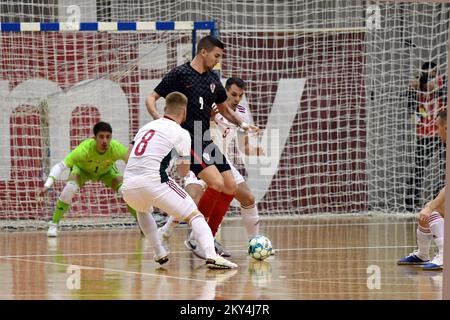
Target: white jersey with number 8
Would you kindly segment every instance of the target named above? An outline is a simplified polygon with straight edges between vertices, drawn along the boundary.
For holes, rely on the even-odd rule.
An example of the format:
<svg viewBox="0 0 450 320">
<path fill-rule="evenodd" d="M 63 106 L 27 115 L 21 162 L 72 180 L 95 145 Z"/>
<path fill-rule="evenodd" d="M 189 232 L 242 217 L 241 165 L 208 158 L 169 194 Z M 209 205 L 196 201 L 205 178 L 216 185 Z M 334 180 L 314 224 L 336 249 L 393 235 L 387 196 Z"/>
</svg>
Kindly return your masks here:
<svg viewBox="0 0 450 320">
<path fill-rule="evenodd" d="M 189 133 L 174 121 L 166 117 L 150 122 L 140 129 L 133 140 L 134 144 L 124 174 L 124 189 L 129 189 L 142 187 L 148 185 L 149 181 L 162 183 L 169 180 L 166 171 L 172 157 L 178 155 L 179 158 L 190 159 L 191 141 Z"/>
</svg>

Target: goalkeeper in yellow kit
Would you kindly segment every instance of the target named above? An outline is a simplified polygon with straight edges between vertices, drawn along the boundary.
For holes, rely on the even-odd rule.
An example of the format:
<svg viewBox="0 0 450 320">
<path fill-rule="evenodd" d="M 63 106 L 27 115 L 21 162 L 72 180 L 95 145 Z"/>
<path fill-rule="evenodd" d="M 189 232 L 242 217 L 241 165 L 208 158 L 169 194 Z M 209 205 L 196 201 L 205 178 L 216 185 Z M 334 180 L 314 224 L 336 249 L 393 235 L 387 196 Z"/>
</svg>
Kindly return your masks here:
<svg viewBox="0 0 450 320">
<path fill-rule="evenodd" d="M 94 138 L 90 138 L 83 141 L 72 151 L 67 155 L 63 161 L 53 166 L 47 179 L 39 195 L 43 196 L 52 185 L 54 180 L 58 179 L 62 172 L 68 168 L 70 169 L 70 175 L 67 182 L 56 203 L 56 207 L 47 233 L 48 237 L 56 237 L 58 234 L 58 224 L 68 210 L 75 194 L 87 181 L 102 181 L 104 185 L 111 188 L 121 194 L 121 189 L 123 178 L 115 164 L 117 160 L 127 161 L 128 148 L 116 140 L 112 139 L 112 127 L 107 122 L 99 122 L 93 126 Z M 136 219 L 136 211 L 127 205 L 130 214 Z"/>
</svg>

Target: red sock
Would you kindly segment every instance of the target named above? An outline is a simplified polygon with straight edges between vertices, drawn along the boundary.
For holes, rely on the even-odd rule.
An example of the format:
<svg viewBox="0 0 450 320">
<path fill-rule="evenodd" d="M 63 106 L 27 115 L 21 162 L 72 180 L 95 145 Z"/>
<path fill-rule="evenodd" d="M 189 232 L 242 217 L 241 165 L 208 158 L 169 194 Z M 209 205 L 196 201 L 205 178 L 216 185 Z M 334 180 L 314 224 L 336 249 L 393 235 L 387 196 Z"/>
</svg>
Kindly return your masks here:
<svg viewBox="0 0 450 320">
<path fill-rule="evenodd" d="M 199 211 L 203 214 L 206 220 L 210 217 L 216 205 L 217 204 L 221 194 L 222 193 L 214 189 L 208 187 L 204 193 L 203 194 L 199 201 L 198 207 Z"/>
<path fill-rule="evenodd" d="M 208 224 L 210 227 L 213 235 L 214 237 L 217 232 L 218 228 L 222 221 L 230 205 L 230 204 L 234 197 L 234 195 L 224 194 L 226 193 L 221 193 L 218 201 L 215 207 L 213 214 L 211 214 L 208 220 Z"/>
</svg>

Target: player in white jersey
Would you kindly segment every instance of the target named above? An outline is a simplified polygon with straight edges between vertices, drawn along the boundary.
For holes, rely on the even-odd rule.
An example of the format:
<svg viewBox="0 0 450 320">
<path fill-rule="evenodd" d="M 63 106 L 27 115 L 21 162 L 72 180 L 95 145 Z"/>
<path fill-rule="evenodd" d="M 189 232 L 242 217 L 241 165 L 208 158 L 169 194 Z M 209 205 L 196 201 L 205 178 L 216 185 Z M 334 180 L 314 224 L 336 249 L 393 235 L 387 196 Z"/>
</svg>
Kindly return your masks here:
<svg viewBox="0 0 450 320">
<path fill-rule="evenodd" d="M 188 173 L 190 164 L 191 139 L 188 132 L 179 125 L 186 119 L 186 112 L 187 100 L 186 96 L 178 92 L 167 94 L 164 118 L 152 121 L 140 129 L 133 141 L 133 146 L 129 151 L 129 158 L 124 172 L 123 193 L 124 200 L 131 206 L 136 209 L 139 224 L 144 233 L 151 243 L 155 252 L 155 261 L 161 264 L 168 261 L 167 253 L 159 241 L 156 223 L 149 211 L 154 207 L 157 207 L 179 220 L 185 221 L 190 224 L 195 237 L 206 256 L 206 264 L 208 268 L 233 268 L 238 266 L 216 254 L 214 247 L 214 238 L 203 216 L 190 196 L 173 180 L 169 178 L 166 171 L 171 159 L 174 155 L 178 155 L 178 172 L 182 177 Z"/>
<path fill-rule="evenodd" d="M 226 157 L 237 185 L 237 191 L 235 198 L 240 202 L 242 219 L 248 235 L 250 237 L 259 233 L 259 217 L 254 195 L 249 188 L 245 180 L 229 159 L 227 155 L 230 143 L 237 137 L 239 144 L 239 148 L 247 155 L 263 155 L 265 151 L 260 147 L 255 147 L 250 145 L 248 135 L 240 132 L 238 127 L 227 120 L 221 114 L 216 113 L 212 119 L 211 124 L 211 136 L 214 142 Z M 232 77 L 227 80 L 225 87 L 228 99 L 228 104 L 236 113 L 241 119 L 247 123 L 251 122 L 250 116 L 247 109 L 239 104 L 245 92 L 245 84 L 243 80 L 236 77 Z M 192 198 L 197 202 L 206 187 L 205 181 L 197 179 L 193 172 L 189 172 L 184 181 L 185 190 L 190 194 Z M 159 231 L 162 242 L 166 245 L 170 236 L 171 230 L 176 224 L 173 218 L 169 218 L 168 222 Z M 214 236 L 224 216 L 218 217 L 213 215 L 207 220 Z M 219 242 L 215 241 L 216 252 L 224 256 L 231 256 Z M 188 240 L 187 246 L 191 248 L 196 255 L 202 257 L 202 253 L 195 249 L 195 244 L 192 240 Z"/>
</svg>

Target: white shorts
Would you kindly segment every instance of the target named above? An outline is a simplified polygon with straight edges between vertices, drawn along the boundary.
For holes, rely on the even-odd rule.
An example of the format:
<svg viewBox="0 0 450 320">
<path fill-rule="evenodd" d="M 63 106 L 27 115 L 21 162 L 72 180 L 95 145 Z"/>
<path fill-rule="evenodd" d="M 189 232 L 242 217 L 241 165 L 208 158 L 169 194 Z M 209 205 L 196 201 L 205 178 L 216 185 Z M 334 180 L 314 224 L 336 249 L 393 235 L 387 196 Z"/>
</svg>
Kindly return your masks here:
<svg viewBox="0 0 450 320">
<path fill-rule="evenodd" d="M 190 196 L 173 180 L 170 180 L 164 183 L 155 183 L 149 182 L 148 186 L 123 190 L 123 197 L 129 206 L 140 212 L 149 212 L 153 206 L 158 208 L 172 216 L 180 220 L 183 220 L 191 215 L 197 208 L 196 204 Z M 128 184 L 132 186 L 132 181 Z"/>
<path fill-rule="evenodd" d="M 238 185 L 245 182 L 245 180 L 243 176 L 240 173 L 234 166 L 230 161 L 229 164 L 231 168 L 232 173 L 237 185 Z"/>
<path fill-rule="evenodd" d="M 201 185 L 202 189 L 206 189 L 207 185 L 206 184 L 203 180 L 197 178 L 193 172 L 189 171 L 188 175 L 183 179 L 185 187 L 190 184 L 196 184 Z M 227 160 L 230 166 L 232 173 L 237 185 L 241 184 L 242 183 L 246 181 L 243 177 L 230 161 Z"/>
</svg>

